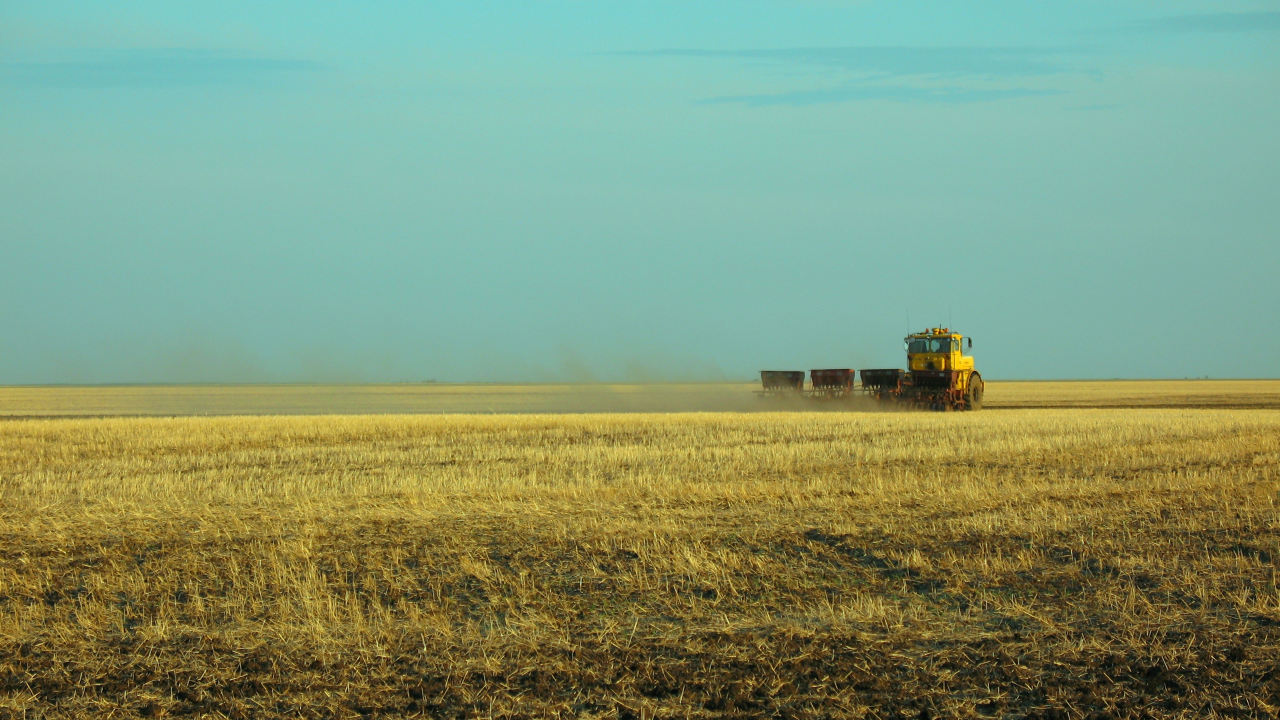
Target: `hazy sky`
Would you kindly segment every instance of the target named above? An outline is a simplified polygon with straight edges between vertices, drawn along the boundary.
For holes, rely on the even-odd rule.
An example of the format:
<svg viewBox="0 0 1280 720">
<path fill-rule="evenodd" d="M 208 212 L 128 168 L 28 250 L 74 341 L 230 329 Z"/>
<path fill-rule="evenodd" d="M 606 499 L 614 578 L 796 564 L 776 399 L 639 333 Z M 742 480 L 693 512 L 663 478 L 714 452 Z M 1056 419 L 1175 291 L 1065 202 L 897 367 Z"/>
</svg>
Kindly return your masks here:
<svg viewBox="0 0 1280 720">
<path fill-rule="evenodd" d="M 1101 1 L 1045 2 L 742 0 L 375 3 L 6 0 L 0 8 L 0 383 L 188 381 L 672 379 L 749 378 L 760 368 L 901 367 L 904 331 L 942 323 L 974 337 L 978 366 L 987 378 L 1280 376 L 1280 2 Z"/>
</svg>

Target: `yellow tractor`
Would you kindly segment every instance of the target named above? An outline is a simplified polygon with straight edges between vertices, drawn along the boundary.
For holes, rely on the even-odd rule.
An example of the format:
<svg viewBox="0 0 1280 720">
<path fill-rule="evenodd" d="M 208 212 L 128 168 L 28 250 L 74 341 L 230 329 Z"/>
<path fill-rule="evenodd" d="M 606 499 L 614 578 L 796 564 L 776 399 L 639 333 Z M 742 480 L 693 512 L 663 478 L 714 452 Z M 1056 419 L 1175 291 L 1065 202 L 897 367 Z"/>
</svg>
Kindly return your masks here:
<svg viewBox="0 0 1280 720">
<path fill-rule="evenodd" d="M 974 357 L 963 355 L 962 344 L 964 337 L 945 328 L 931 328 L 923 332 L 912 334 L 904 339 L 908 360 L 908 370 L 861 370 L 862 392 L 882 401 L 896 401 L 938 410 L 976 410 L 981 409 L 985 383 L 974 367 Z M 970 338 L 967 347 L 973 347 Z"/>
</svg>

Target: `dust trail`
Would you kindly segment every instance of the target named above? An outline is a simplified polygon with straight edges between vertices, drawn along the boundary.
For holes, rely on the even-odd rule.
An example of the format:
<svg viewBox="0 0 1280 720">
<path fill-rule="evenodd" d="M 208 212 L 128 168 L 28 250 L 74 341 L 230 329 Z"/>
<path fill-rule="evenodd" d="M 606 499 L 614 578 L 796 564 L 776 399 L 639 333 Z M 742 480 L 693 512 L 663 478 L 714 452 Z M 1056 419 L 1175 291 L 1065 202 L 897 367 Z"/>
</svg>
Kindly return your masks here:
<svg viewBox="0 0 1280 720">
<path fill-rule="evenodd" d="M 441 384 L 327 385 L 159 385 L 0 387 L 0 416 L 135 416 L 346 414 L 465 414 L 731 412 L 858 411 L 875 410 L 875 405 L 862 399 L 828 401 L 762 396 L 754 383 L 586 384 L 535 385 Z"/>
</svg>

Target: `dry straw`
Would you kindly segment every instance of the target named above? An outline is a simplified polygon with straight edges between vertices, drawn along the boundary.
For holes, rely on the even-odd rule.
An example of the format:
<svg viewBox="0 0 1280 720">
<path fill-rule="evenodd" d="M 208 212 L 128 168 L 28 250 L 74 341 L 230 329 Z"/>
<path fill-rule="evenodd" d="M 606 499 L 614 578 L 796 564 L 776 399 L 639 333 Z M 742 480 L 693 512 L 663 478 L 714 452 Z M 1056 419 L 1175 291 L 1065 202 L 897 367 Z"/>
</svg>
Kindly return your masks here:
<svg viewBox="0 0 1280 720">
<path fill-rule="evenodd" d="M 214 717 L 351 717 L 369 715 L 513 717 L 902 717 L 1269 716 L 1280 704 L 1280 602 L 1276 579 L 1280 413 L 1263 410 L 1063 410 L 954 414 L 770 414 L 262 417 L 17 420 L 0 423 L 0 717 L 68 717 L 193 714 Z"/>
</svg>

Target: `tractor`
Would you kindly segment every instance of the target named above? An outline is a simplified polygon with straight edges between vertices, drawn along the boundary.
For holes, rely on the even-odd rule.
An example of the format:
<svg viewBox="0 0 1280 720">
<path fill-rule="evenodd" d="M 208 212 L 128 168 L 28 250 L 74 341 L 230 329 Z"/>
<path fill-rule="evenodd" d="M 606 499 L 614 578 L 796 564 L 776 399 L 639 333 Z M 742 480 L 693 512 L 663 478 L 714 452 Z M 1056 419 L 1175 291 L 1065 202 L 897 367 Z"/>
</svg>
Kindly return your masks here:
<svg viewBox="0 0 1280 720">
<path fill-rule="evenodd" d="M 908 369 L 865 369 L 860 371 L 861 386 L 854 385 L 854 369 L 811 370 L 812 384 L 807 390 L 803 371 L 762 370 L 763 397 L 800 397 L 833 400 L 854 400 L 859 395 L 889 404 L 899 404 L 935 410 L 977 410 L 982 408 L 984 384 L 980 374 L 974 368 L 974 357 L 962 355 L 964 337 L 945 328 L 938 327 L 910 335 L 903 340 L 908 359 Z M 972 348 L 972 339 L 968 338 L 967 348 Z"/>
<path fill-rule="evenodd" d="M 908 370 L 861 370 L 862 388 L 864 393 L 882 401 L 895 401 L 936 410 L 978 410 L 982 406 L 984 383 L 980 375 L 974 368 L 974 357 L 963 355 L 962 344 L 965 338 L 947 328 L 932 328 L 920 333 L 914 333 L 903 339 L 908 359 Z M 969 338 L 968 349 L 973 346 Z"/>
</svg>

